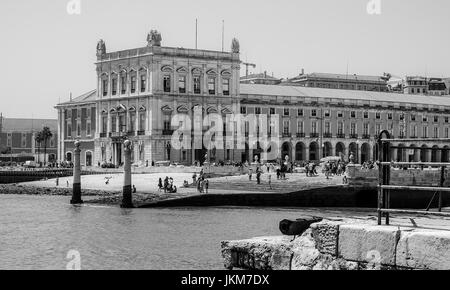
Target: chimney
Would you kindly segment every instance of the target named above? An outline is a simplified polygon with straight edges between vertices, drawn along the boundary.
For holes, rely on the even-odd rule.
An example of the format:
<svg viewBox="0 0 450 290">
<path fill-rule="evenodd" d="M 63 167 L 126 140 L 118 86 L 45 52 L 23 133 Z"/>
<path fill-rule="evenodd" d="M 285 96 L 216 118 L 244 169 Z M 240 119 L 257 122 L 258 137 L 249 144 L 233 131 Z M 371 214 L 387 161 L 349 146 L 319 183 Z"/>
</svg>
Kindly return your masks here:
<svg viewBox="0 0 450 290">
<path fill-rule="evenodd" d="M 267 71 L 264 71 L 264 78 L 267 78 Z"/>
<path fill-rule="evenodd" d="M 301 75 L 304 75 L 304 68 L 302 68 L 301 71 Z"/>
</svg>

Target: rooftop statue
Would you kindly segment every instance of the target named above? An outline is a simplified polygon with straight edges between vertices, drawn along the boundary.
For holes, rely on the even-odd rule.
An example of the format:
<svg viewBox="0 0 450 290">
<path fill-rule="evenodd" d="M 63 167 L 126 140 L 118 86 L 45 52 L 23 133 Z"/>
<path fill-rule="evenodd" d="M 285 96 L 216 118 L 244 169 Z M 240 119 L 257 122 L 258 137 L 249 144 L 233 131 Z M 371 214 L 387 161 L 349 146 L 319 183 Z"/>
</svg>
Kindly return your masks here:
<svg viewBox="0 0 450 290">
<path fill-rule="evenodd" d="M 233 38 L 232 42 L 231 49 L 233 53 L 239 53 L 240 51 L 240 46 L 239 41 L 235 38 Z"/>
<path fill-rule="evenodd" d="M 156 30 L 151 30 L 148 35 L 147 38 L 148 45 L 149 47 L 154 46 L 161 46 L 162 36 L 161 38 L 161 33 Z"/>
<path fill-rule="evenodd" d="M 105 42 L 101 39 L 100 40 L 97 44 L 97 56 L 104 56 L 102 55 L 106 54 L 106 46 Z"/>
</svg>

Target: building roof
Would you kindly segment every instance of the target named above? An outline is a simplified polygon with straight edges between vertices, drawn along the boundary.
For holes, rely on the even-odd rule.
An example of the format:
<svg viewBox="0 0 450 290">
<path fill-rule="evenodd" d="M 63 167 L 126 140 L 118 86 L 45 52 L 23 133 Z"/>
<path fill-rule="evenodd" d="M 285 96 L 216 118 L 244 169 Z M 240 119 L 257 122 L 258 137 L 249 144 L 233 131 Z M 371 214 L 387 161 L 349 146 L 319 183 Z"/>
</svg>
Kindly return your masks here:
<svg viewBox="0 0 450 290">
<path fill-rule="evenodd" d="M 9 118 L 3 118 L 2 127 L 2 132 L 28 132 L 41 130 L 44 127 L 49 127 L 52 132 L 57 132 L 57 119 L 31 119 Z"/>
<path fill-rule="evenodd" d="M 239 79 L 242 81 L 246 80 L 259 79 L 264 79 L 275 80 L 279 81 L 281 79 L 268 75 L 270 74 L 264 73 L 260 73 L 258 74 L 251 74 L 247 76 L 243 76 Z"/>
<path fill-rule="evenodd" d="M 330 79 L 344 80 L 359 81 L 380 82 L 385 82 L 381 76 L 374 76 L 358 75 L 354 75 L 327 73 L 319 73 L 313 72 L 315 73 L 300 75 L 293 78 L 289 79 L 289 81 L 293 81 L 303 79 L 313 78 Z"/>
<path fill-rule="evenodd" d="M 96 96 L 97 94 L 97 90 L 92 90 L 82 95 L 72 99 L 71 101 L 61 103 L 56 106 L 66 105 L 77 104 L 86 103 L 90 103 L 95 102 Z"/>
<path fill-rule="evenodd" d="M 240 95 L 276 96 L 321 98 L 362 101 L 371 101 L 385 103 L 394 103 L 417 104 L 425 106 L 431 105 L 438 106 L 450 106 L 450 97 L 413 95 L 409 94 L 401 94 L 385 92 L 364 91 L 356 90 L 327 89 L 306 87 L 294 86 L 264 85 L 250 84 L 240 84 Z"/>
</svg>

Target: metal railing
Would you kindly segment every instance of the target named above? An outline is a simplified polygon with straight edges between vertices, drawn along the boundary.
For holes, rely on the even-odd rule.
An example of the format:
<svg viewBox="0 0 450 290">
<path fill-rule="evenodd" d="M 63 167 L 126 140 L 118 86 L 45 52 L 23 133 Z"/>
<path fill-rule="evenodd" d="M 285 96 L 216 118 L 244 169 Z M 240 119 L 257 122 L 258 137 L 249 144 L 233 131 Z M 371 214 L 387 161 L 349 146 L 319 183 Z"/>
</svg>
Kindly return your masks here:
<svg viewBox="0 0 450 290">
<path fill-rule="evenodd" d="M 388 131 L 382 131 L 378 137 L 379 157 L 380 162 L 379 167 L 378 206 L 378 225 L 382 225 L 382 218 L 384 213 L 386 220 L 386 225 L 389 225 L 390 221 L 390 214 L 394 213 L 407 214 L 417 214 L 443 216 L 450 216 L 450 213 L 441 212 L 443 204 L 442 197 L 442 193 L 450 193 L 450 188 L 444 187 L 445 179 L 445 171 L 446 167 L 450 167 L 450 163 L 438 162 L 391 162 L 391 149 L 412 149 L 407 147 L 391 146 L 391 142 L 404 142 L 409 139 L 392 139 Z M 404 166 L 421 167 L 425 166 L 434 167 L 440 167 L 440 180 L 439 187 L 411 186 L 403 185 L 399 186 L 390 184 L 391 170 L 391 166 Z M 392 191 L 406 191 L 404 190 L 415 191 L 429 191 L 434 192 L 434 194 L 426 209 L 427 210 L 417 210 L 395 209 L 390 208 L 390 204 Z M 438 197 L 438 212 L 429 210 L 437 195 Z M 441 142 L 450 143 L 450 139 L 433 139 L 437 142 Z M 412 142 L 423 141 L 428 143 L 431 139 L 413 139 Z M 426 148 L 414 147 L 414 149 L 432 149 L 430 148 Z M 449 149 L 435 148 L 438 150 L 447 150 Z"/>
</svg>

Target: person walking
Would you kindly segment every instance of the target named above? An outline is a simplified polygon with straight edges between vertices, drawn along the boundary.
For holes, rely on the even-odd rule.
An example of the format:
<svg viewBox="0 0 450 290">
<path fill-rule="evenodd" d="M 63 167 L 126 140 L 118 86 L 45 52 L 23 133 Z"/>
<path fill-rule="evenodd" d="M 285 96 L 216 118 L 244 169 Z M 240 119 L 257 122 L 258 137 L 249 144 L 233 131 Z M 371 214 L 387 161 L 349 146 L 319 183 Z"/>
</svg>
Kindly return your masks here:
<svg viewBox="0 0 450 290">
<path fill-rule="evenodd" d="M 158 187 L 159 192 L 161 192 L 163 188 L 163 185 L 162 178 L 159 178 Z"/>
<path fill-rule="evenodd" d="M 268 180 L 269 187 L 272 191 L 272 189 L 271 182 L 272 184 L 271 180 L 271 176 L 269 173 Z"/>
<path fill-rule="evenodd" d="M 206 193 L 207 194 L 208 194 L 209 184 L 209 180 L 205 180 L 205 184 L 204 185 Z"/>
</svg>

